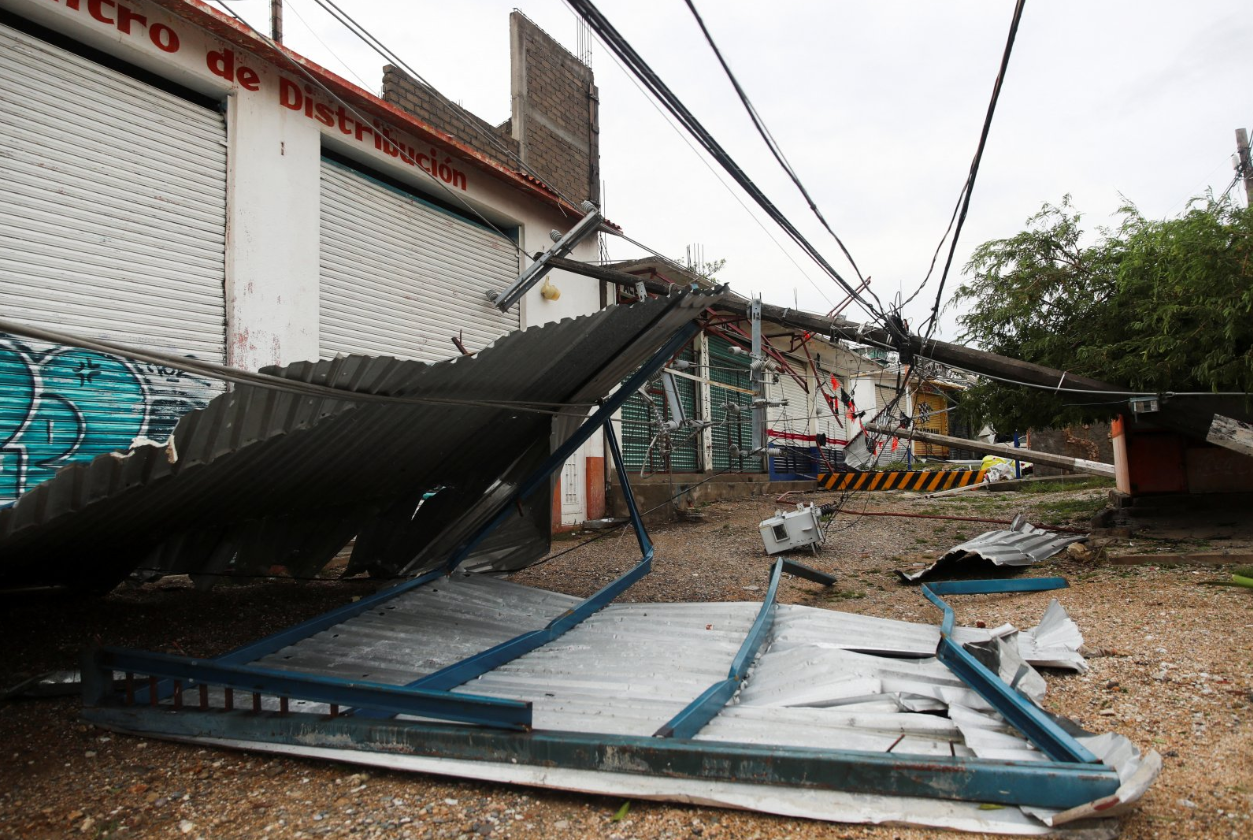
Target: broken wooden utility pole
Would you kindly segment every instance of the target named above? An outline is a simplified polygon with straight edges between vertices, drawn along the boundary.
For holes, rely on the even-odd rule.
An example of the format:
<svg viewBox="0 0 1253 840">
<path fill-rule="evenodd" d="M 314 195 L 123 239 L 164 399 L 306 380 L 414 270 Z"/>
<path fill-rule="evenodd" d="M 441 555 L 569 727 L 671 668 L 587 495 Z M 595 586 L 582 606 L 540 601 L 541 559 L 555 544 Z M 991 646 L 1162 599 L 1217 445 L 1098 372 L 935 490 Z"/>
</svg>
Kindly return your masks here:
<svg viewBox="0 0 1253 840">
<path fill-rule="evenodd" d="M 1220 415 L 1215 413 L 1209 432 L 1206 437 L 1207 441 L 1247 455 L 1253 456 L 1253 425 Z"/>
<path fill-rule="evenodd" d="M 904 439 L 911 439 L 926 443 L 961 448 L 1015 460 L 1025 460 L 1033 463 L 1061 469 L 1112 478 L 1115 474 L 1115 465 L 998 444 L 991 444 L 980 441 L 902 428 L 895 428 L 874 424 L 865 424 L 867 432 L 890 435 Z"/>
<path fill-rule="evenodd" d="M 1106 405 L 1146 394 L 1124 386 L 956 344 L 909 335 L 899 348 L 889 330 L 881 327 L 856 323 L 841 317 L 826 317 L 789 308 L 763 304 L 761 310 L 762 319 L 834 339 L 910 351 L 917 357 L 981 375 L 1065 394 L 1069 403 Z M 1245 397 L 1202 394 L 1173 395 L 1161 394 L 1160 410 L 1138 420 L 1205 440 L 1215 416 L 1245 415 L 1248 411 Z M 591 266 L 571 259 L 551 259 L 551 266 L 621 286 L 634 287 L 640 277 L 599 266 Z M 748 318 L 749 302 L 742 298 L 727 298 L 718 305 L 720 310 Z M 679 286 L 649 280 L 645 283 L 648 293 L 665 294 Z M 1231 445 L 1228 438 L 1220 437 L 1210 442 L 1243 453 L 1243 449 Z"/>
</svg>

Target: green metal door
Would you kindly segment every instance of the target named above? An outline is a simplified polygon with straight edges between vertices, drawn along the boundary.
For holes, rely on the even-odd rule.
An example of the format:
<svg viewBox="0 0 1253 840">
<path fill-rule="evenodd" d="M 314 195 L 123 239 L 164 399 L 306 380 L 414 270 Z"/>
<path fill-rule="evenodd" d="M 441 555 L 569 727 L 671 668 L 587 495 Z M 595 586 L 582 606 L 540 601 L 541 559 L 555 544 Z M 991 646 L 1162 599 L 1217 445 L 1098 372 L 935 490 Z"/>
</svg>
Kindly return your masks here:
<svg viewBox="0 0 1253 840">
<path fill-rule="evenodd" d="M 732 458 L 730 448 L 733 444 L 743 451 L 752 450 L 752 387 L 749 355 L 732 353 L 732 345 L 727 339 L 711 336 L 709 340 L 709 374 L 711 399 L 710 414 L 714 424 L 712 428 L 713 466 L 715 471 L 742 472 L 763 472 L 761 458 Z"/>
<path fill-rule="evenodd" d="M 643 470 L 645 474 L 670 472 L 679 473 L 697 472 L 699 468 L 699 433 L 690 429 L 681 429 L 666 438 L 658 435 L 660 423 L 671 418 L 661 380 L 659 376 L 649 382 L 647 388 L 648 399 L 637 392 L 626 401 L 621 412 L 623 457 L 628 469 L 635 473 Z M 674 376 L 676 388 L 686 418 L 697 418 L 697 395 L 696 382 L 684 377 Z M 675 360 L 695 361 L 694 347 L 689 344 L 675 356 Z"/>
</svg>

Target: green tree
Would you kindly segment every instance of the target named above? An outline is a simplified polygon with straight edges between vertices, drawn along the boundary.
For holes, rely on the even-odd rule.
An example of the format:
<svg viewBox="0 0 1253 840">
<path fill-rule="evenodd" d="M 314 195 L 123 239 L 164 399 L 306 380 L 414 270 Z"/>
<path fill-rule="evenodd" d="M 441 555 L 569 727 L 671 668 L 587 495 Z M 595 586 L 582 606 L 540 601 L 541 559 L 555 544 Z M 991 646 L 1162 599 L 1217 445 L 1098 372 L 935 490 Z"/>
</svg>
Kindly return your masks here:
<svg viewBox="0 0 1253 840">
<path fill-rule="evenodd" d="M 1205 199 L 1194 201 L 1182 216 L 1164 221 L 1146 219 L 1130 204 L 1120 209 L 1121 223 L 1115 230 L 1098 228 L 1090 238 L 1083 233 L 1081 215 L 1065 197 L 1060 206 L 1045 205 L 1017 235 L 980 244 L 966 266 L 967 279 L 953 297 L 970 308 L 959 319 L 963 340 L 1000 354 L 1152 392 L 1213 391 L 1253 391 L 1253 212 Z M 977 386 L 965 401 L 971 420 L 989 420 L 1000 430 L 1058 425 L 1111 417 L 1126 405 L 1069 406 L 1067 395 L 994 383 Z"/>
</svg>

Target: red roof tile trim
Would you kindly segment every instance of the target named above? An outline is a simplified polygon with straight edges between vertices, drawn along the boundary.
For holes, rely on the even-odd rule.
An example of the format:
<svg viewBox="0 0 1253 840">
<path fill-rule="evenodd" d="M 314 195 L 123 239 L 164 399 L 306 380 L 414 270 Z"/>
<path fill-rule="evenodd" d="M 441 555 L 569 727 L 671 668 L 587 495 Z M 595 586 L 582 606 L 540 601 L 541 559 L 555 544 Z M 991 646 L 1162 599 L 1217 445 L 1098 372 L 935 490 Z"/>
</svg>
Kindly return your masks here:
<svg viewBox="0 0 1253 840">
<path fill-rule="evenodd" d="M 578 217 L 584 212 L 558 196 L 536 178 L 504 167 L 446 134 L 287 48 L 280 45 L 275 46 L 238 21 L 198 0 L 151 0 L 157 5 L 224 40 L 266 60 L 282 71 L 294 72 L 294 63 L 346 103 L 408 132 L 420 141 L 434 144 L 521 191 Z"/>
</svg>

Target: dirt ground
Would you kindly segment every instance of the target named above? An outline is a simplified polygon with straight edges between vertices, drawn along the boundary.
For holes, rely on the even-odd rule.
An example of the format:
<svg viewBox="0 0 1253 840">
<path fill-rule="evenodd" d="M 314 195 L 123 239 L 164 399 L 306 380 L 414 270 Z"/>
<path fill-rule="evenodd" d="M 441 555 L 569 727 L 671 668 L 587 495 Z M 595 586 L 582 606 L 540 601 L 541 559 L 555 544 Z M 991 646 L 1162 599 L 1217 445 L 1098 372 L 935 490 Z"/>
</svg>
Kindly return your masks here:
<svg viewBox="0 0 1253 840">
<path fill-rule="evenodd" d="M 924 838 L 935 831 L 816 823 L 733 811 L 634 801 L 620 820 L 621 800 L 361 769 L 348 765 L 213 750 L 114 735 L 79 722 L 77 698 L 0 701 L 0 837 L 238 837 L 573 838 Z M 1063 575 L 1072 587 L 1057 594 L 1085 635 L 1091 669 L 1084 676 L 1049 673 L 1046 706 L 1095 731 L 1115 730 L 1164 755 L 1163 774 L 1135 814 L 1123 819 L 1123 837 L 1253 838 L 1253 591 L 1222 585 L 1230 568 L 1102 566 L 1099 551 L 1088 557 L 1059 556 L 1024 573 L 1029 576 Z M 0 596 L 0 630 L 5 641 L 0 687 L 51 669 L 73 668 L 82 649 L 93 642 L 204 656 L 218 653 L 371 592 L 378 584 L 365 581 L 261 581 L 200 592 L 175 577 L 90 600 L 49 593 Z M 824 553 L 798 559 L 839 576 L 834 590 L 786 578 L 779 597 L 786 602 L 919 621 L 940 620 L 916 590 L 898 583 L 893 571 L 996 526 L 982 523 L 841 514 L 833 524 Z M 704 506 L 703 520 L 652 529 L 658 551 L 653 572 L 624 596 L 634 601 L 759 600 L 770 568 L 755 526 L 778 507 L 773 498 Z M 925 501 L 891 493 L 850 496 L 845 509 L 940 514 L 1006 519 L 1023 510 L 1031 521 L 1083 526 L 1104 501 L 1104 489 L 1037 493 L 979 493 Z M 639 558 L 632 536 L 618 533 L 513 576 L 519 582 L 586 596 Z M 1052 594 L 954 598 L 960 623 L 1035 625 Z M 1180 553 L 1248 547 L 1253 541 L 1118 539 L 1107 550 Z M 590 535 L 577 535 L 554 544 L 554 556 Z M 837 494 L 811 494 L 806 500 L 835 501 Z"/>
</svg>

